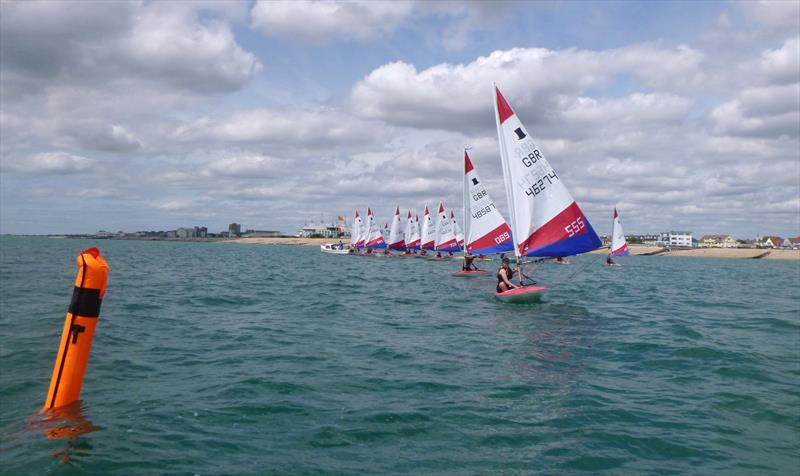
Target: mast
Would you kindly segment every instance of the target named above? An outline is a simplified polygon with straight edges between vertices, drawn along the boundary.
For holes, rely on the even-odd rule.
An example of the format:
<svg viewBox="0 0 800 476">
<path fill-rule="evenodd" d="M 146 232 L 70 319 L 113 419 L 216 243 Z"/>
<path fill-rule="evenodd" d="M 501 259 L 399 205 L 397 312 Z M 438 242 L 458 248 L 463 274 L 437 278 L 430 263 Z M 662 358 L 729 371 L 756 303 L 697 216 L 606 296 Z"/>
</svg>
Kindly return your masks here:
<svg viewBox="0 0 800 476">
<path fill-rule="evenodd" d="M 502 132 L 498 107 L 498 89 L 496 83 L 493 82 L 493 100 L 498 138 L 500 149 L 506 195 L 508 207 L 510 212 L 509 217 L 511 225 L 515 256 L 517 263 L 517 270 L 520 277 L 520 284 L 522 283 L 521 262 L 521 257 L 517 241 L 518 237 L 517 221 L 515 212 L 510 173 L 508 169 L 507 160 L 508 155 L 504 138 Z"/>
</svg>

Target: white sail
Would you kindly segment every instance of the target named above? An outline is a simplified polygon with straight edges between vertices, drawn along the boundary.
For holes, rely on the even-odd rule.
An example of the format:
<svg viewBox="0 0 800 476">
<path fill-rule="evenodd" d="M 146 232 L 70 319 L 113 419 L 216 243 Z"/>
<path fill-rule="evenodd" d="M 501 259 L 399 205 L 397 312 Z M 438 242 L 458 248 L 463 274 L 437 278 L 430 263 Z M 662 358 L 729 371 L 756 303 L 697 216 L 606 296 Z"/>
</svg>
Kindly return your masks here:
<svg viewBox="0 0 800 476">
<path fill-rule="evenodd" d="M 426 204 L 423 220 L 421 235 L 421 248 L 425 250 L 434 250 L 435 244 L 435 229 L 433 220 Z"/>
<path fill-rule="evenodd" d="M 464 156 L 464 171 L 463 194 L 464 198 L 465 248 L 468 253 L 480 254 L 503 253 L 513 251 L 514 246 L 511 234 L 511 230 L 490 196 L 473 165 L 468 154 L 465 149 Z"/>
<path fill-rule="evenodd" d="M 612 226 L 612 235 L 611 254 L 617 256 L 624 256 L 629 254 L 629 251 L 616 207 L 614 210 L 614 216 Z"/>
<path fill-rule="evenodd" d="M 358 248 L 363 246 L 362 231 L 362 221 L 358 211 L 356 209 L 353 222 L 351 229 L 351 242 L 350 240 L 351 247 Z"/>
<path fill-rule="evenodd" d="M 386 246 L 385 242 L 380 232 L 379 226 L 375 221 L 370 208 L 368 208 L 367 220 L 365 224 L 366 232 L 364 246 L 368 248 L 385 248 Z"/>
<path fill-rule="evenodd" d="M 464 235 L 457 222 L 454 212 L 451 210 L 450 214 L 450 218 L 452 223 L 453 230 L 459 247 L 463 248 L 464 242 Z"/>
<path fill-rule="evenodd" d="M 437 251 L 459 251 L 460 249 L 458 245 L 451 221 L 448 215 L 443 202 L 440 202 L 437 217 L 434 249 Z"/>
<path fill-rule="evenodd" d="M 582 211 L 531 137 L 497 87 L 495 87 L 495 111 L 501 159 L 511 221 L 512 234 L 516 245 L 514 254 L 529 256 L 567 256 L 585 252 L 601 247 L 601 242 Z"/>
<path fill-rule="evenodd" d="M 405 239 L 401 231 L 402 225 L 402 220 L 400 215 L 399 206 L 397 206 L 392 221 L 389 236 L 388 245 L 390 249 L 399 250 L 405 250 Z"/>
</svg>

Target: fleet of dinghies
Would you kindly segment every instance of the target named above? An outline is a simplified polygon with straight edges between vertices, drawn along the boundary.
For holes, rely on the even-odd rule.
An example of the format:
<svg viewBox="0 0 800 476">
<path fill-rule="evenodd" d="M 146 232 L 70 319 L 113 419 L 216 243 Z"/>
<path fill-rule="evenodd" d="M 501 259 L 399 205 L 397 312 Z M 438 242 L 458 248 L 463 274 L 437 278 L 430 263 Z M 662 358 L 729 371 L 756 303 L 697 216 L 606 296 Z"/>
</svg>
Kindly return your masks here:
<svg viewBox="0 0 800 476">
<path fill-rule="evenodd" d="M 390 250 L 400 252 L 400 256 L 426 256 L 432 259 L 451 258 L 455 252 L 463 252 L 467 264 L 476 257 L 513 252 L 516 262 L 516 270 L 512 272 L 517 282 L 511 289 L 498 288 L 496 294 L 499 299 L 512 302 L 537 301 L 547 289 L 530 281 L 524 267 L 549 258 L 558 258 L 560 263 L 567 264 L 563 257 L 581 254 L 600 248 L 602 242 L 581 209 L 500 91 L 495 84 L 494 89 L 494 108 L 509 220 L 505 220 L 483 184 L 465 148 L 463 158 L 463 234 L 453 211 L 448 212 L 444 202 L 440 200 L 435 219 L 425 204 L 422 222 L 409 209 L 404 226 L 399 206 L 395 207 L 386 242 L 370 208 L 368 208 L 365 222 L 356 210 L 351 230 L 350 255 L 379 255 L 374 250 L 385 250 L 380 255 L 391 255 Z M 614 265 L 611 256 L 623 256 L 629 253 L 615 207 L 611 244 L 606 264 Z M 464 269 L 450 274 L 461 276 L 487 274 L 485 270 L 470 269 L 465 263 Z"/>
</svg>

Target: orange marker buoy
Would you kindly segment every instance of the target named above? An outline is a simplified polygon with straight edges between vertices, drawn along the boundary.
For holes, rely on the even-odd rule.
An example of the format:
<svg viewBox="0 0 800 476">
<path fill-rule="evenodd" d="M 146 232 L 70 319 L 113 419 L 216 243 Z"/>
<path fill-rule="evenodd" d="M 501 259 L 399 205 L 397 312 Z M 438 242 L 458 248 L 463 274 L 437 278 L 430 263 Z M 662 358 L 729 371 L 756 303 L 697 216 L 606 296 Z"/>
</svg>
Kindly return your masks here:
<svg viewBox="0 0 800 476">
<path fill-rule="evenodd" d="M 108 271 L 108 266 L 97 248 L 93 247 L 80 252 L 76 262 L 80 269 L 76 277 L 72 299 L 66 317 L 49 389 L 43 410 L 67 405 L 78 400 L 87 364 L 102 300 L 106 290 Z"/>
</svg>

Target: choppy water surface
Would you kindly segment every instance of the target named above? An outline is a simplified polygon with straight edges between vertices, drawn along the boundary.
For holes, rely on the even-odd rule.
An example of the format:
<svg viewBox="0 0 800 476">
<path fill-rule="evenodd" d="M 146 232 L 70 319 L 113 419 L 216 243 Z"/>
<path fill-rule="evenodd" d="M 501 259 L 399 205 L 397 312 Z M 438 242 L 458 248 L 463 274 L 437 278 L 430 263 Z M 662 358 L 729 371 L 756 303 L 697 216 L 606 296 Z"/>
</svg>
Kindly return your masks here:
<svg viewBox="0 0 800 476">
<path fill-rule="evenodd" d="M 453 278 L 447 274 L 456 263 L 324 255 L 314 247 L 4 238 L 0 238 L 0 429 L 0 472 L 11 474 L 236 474 L 327 473 L 460 474 L 527 473 L 788 474 L 800 467 L 800 263 L 794 262 L 647 257 L 623 258 L 624 268 L 603 268 L 601 256 L 582 256 L 568 266 L 545 264 L 536 271 L 541 283 L 554 286 L 543 304 L 510 306 L 493 299 L 493 277 Z M 77 251 L 93 244 L 99 244 L 111 267 L 109 287 L 101 314 L 80 404 L 71 410 L 85 434 L 71 438 L 47 438 L 58 424 L 36 416 L 44 400 L 76 269 L 73 261 Z"/>
</svg>

